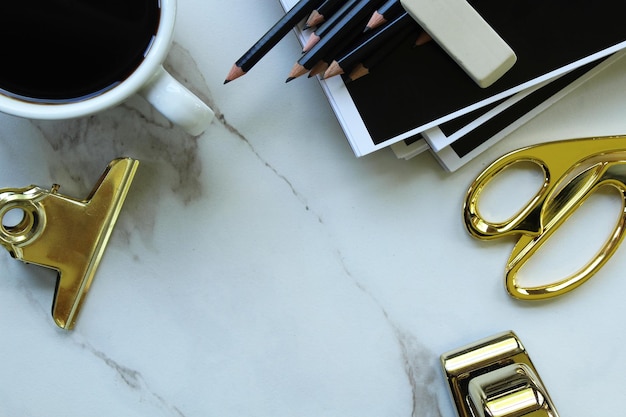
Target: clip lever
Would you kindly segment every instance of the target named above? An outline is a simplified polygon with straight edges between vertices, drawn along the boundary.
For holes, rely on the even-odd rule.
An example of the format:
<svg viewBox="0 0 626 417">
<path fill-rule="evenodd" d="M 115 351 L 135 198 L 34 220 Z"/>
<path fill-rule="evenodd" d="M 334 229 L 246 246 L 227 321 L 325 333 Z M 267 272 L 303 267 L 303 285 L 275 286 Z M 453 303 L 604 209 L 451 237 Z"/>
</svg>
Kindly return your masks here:
<svg viewBox="0 0 626 417">
<path fill-rule="evenodd" d="M 130 158 L 120 158 L 111 162 L 86 200 L 77 200 L 57 193 L 59 186 L 55 184 L 50 191 L 34 186 L 18 189 L 0 189 L 0 243 L 10 252 L 11 256 L 22 261 L 58 270 L 58 276 L 52 308 L 52 315 L 56 324 L 63 329 L 71 329 L 74 325 L 85 295 L 89 288 L 131 184 L 139 162 Z M 7 226 L 7 214 L 21 211 L 21 220 Z"/>
<path fill-rule="evenodd" d="M 441 362 L 460 417 L 558 417 L 558 414 L 529 357 L 516 335 L 512 332 L 506 332 L 447 353 L 441 356 Z"/>
</svg>

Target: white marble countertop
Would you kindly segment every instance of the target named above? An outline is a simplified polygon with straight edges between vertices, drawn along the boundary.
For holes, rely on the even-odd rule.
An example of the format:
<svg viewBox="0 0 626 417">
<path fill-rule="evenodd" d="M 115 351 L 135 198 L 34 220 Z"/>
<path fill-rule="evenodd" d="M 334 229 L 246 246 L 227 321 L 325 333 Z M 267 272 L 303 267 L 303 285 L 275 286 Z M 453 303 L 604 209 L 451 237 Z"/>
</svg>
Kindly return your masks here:
<svg viewBox="0 0 626 417">
<path fill-rule="evenodd" d="M 623 247 L 590 282 L 572 293 L 550 302 L 528 303 L 512 300 L 503 289 L 503 269 L 514 240 L 479 242 L 469 236 L 462 225 L 461 206 L 468 185 L 484 166 L 505 152 L 527 144 L 579 136 L 626 133 L 626 62 L 618 63 L 457 172 L 445 173 L 429 153 L 404 162 L 387 149 L 362 158 L 355 158 L 316 80 L 304 79 L 285 84 L 284 78 L 300 49 L 294 36 L 288 36 L 242 79 L 222 85 L 231 64 L 283 13 L 277 1 L 231 0 L 227 2 L 180 0 L 176 37 L 167 66 L 213 106 L 218 116 L 205 134 L 195 139 L 167 122 L 139 99 L 92 117 L 66 122 L 37 122 L 0 114 L 0 187 L 61 184 L 63 194 L 79 197 L 89 192 L 111 158 L 126 155 L 141 160 L 140 168 L 74 331 L 59 330 L 49 316 L 56 272 L 16 261 L 6 252 L 0 256 L 0 333 L 0 416 L 296 416 L 305 417 L 456 416 L 439 364 L 439 354 L 504 330 L 513 330 L 521 337 L 562 416 L 612 415 L 626 400 L 621 384 L 626 368 L 619 317 L 624 313 L 626 251 Z M 540 260 L 539 269 L 552 272 L 570 264 L 586 246 L 572 237 L 588 237 L 611 226 L 619 211 L 619 199 L 603 194 L 570 227 L 554 254 Z"/>
</svg>

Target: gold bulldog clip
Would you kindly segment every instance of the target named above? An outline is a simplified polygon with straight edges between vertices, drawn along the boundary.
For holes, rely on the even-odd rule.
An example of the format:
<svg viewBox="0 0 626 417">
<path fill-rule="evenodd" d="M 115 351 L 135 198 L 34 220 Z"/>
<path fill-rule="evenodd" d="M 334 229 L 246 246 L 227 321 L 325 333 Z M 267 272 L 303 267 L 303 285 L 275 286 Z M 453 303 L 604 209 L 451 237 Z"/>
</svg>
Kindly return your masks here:
<svg viewBox="0 0 626 417">
<path fill-rule="evenodd" d="M 75 325 L 77 315 L 94 276 L 131 184 L 139 162 L 130 158 L 119 158 L 111 162 L 86 200 L 77 200 L 58 193 L 59 185 L 54 184 L 50 191 L 34 186 L 17 189 L 0 189 L 0 243 L 10 252 L 11 256 L 26 263 L 30 263 L 57 270 L 58 275 L 52 307 L 52 317 L 59 327 L 69 330 Z"/>
</svg>

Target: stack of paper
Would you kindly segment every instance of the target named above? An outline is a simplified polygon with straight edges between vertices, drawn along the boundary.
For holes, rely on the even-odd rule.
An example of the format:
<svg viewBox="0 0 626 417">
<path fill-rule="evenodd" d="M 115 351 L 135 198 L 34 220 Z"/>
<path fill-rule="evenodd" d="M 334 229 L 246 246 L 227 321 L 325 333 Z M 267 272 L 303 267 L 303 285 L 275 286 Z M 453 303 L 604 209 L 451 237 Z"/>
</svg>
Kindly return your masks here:
<svg viewBox="0 0 626 417">
<path fill-rule="evenodd" d="M 572 2 L 568 0 L 509 0 L 475 0 L 469 2 L 513 49 L 518 59 L 515 66 L 489 88 L 480 88 L 434 41 L 414 48 L 411 40 L 401 44 L 368 75 L 346 84 L 341 77 L 333 77 L 320 82 L 356 156 L 362 156 L 390 146 L 400 158 L 408 158 L 427 150 L 433 152 L 446 169 L 454 170 L 615 61 L 617 53 L 626 47 L 626 30 L 623 25 L 623 18 L 626 14 L 626 2 L 607 0 Z M 298 0 L 280 0 L 286 11 Z M 296 30 L 302 42 L 310 33 Z"/>
</svg>

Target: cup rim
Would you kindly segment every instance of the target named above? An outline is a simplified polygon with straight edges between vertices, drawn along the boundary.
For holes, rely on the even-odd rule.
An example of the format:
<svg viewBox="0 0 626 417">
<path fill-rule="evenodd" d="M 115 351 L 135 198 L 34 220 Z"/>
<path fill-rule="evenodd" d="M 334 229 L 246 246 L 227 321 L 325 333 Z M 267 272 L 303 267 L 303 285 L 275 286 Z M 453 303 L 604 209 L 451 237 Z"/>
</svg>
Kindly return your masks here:
<svg viewBox="0 0 626 417">
<path fill-rule="evenodd" d="M 0 112 L 27 118 L 44 120 L 49 119 L 67 119 L 89 115 L 106 109 L 121 103 L 141 89 L 152 77 L 165 59 L 169 50 L 173 34 L 176 17 L 176 0 L 158 0 L 160 7 L 160 16 L 159 25 L 152 44 L 145 58 L 129 77 L 113 88 L 99 95 L 75 102 L 54 104 L 46 103 L 35 103 L 25 101 L 5 95 L 0 94 Z"/>
</svg>

